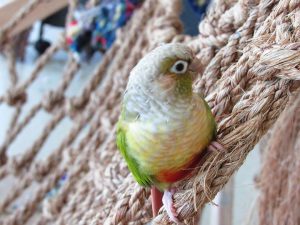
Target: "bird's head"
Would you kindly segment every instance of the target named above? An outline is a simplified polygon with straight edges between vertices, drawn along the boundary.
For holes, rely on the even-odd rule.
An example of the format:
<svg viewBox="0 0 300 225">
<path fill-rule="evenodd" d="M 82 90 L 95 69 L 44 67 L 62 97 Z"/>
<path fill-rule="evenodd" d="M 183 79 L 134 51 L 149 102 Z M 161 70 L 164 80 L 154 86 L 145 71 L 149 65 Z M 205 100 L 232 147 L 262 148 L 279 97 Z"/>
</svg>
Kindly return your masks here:
<svg viewBox="0 0 300 225">
<path fill-rule="evenodd" d="M 158 47 L 144 56 L 131 72 L 129 80 L 129 85 L 139 85 L 145 88 L 152 89 L 152 92 L 162 94 L 160 93 L 174 94 L 178 96 L 187 96 L 192 94 L 192 83 L 199 68 L 200 63 L 190 48 L 183 44 L 177 43 L 170 43 Z"/>
</svg>

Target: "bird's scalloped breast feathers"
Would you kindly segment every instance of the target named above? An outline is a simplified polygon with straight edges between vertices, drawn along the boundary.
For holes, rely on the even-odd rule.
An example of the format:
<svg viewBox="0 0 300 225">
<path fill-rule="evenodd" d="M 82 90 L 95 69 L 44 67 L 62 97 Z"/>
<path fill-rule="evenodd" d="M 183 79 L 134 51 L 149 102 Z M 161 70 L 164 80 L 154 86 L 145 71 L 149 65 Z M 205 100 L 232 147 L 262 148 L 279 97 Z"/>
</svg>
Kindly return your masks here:
<svg viewBox="0 0 300 225">
<path fill-rule="evenodd" d="M 143 173 L 139 168 L 138 162 L 131 156 L 130 155 L 130 150 L 126 142 L 126 131 L 122 126 L 122 120 L 121 118 L 117 125 L 117 140 L 116 138 L 118 148 L 125 159 L 127 163 L 128 167 L 130 171 L 133 175 L 135 179 L 140 185 L 145 186 L 151 186 L 153 182 L 150 176 Z"/>
</svg>

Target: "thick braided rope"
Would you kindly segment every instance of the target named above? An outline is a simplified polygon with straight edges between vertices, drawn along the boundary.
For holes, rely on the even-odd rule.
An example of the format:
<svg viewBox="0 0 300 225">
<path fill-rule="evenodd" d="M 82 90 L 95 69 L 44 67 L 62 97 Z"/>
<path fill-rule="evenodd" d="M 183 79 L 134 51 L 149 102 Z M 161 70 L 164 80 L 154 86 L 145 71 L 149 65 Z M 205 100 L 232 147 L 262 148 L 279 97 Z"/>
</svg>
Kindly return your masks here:
<svg viewBox="0 0 300 225">
<path fill-rule="evenodd" d="M 261 191 L 259 198 L 259 216 L 260 224 L 273 225 L 286 224 L 288 225 L 297 224 L 299 220 L 298 210 L 300 201 L 300 189 L 299 184 L 300 174 L 299 175 L 300 164 L 300 95 L 299 95 L 292 100 L 276 123 L 273 129 L 267 145 L 264 154 L 261 172 L 259 176 L 257 185 Z"/>
<path fill-rule="evenodd" d="M 127 217 L 125 216 L 117 216 L 117 218 L 120 218 L 116 220 L 117 219 L 113 219 L 111 220 L 115 222 L 113 223 L 119 223 L 117 221 L 120 219 L 125 218 Z M 124 205 L 127 209 L 131 207 L 129 205 L 129 207 Z M 118 206 L 116 209 L 119 213 L 120 209 L 118 209 Z M 125 211 L 123 210 L 120 211 L 126 212 L 126 209 Z M 112 216 L 114 214 L 112 211 Z M 127 193 L 130 195 L 130 192 Z M 122 197 L 121 195 L 120 197 Z M 132 214 L 134 214 L 133 212 Z"/>
<path fill-rule="evenodd" d="M 272 80 L 258 81 L 246 91 L 244 85 L 239 87 L 244 93 L 238 102 L 232 102 L 231 95 L 236 94 L 235 87 L 239 86 L 242 80 L 235 81 L 231 74 L 224 73 L 220 80 L 215 84 L 220 90 L 213 91 L 210 96 L 214 96 L 212 99 L 208 97 L 213 107 L 213 111 L 220 114 L 228 112 L 232 115 L 226 116 L 221 120 L 218 132 L 221 142 L 225 145 L 228 150 L 228 154 L 214 156 L 210 157 L 200 169 L 196 178 L 185 184 L 185 190 L 175 195 L 175 202 L 181 217 L 187 219 L 195 215 L 194 205 L 198 208 L 203 207 L 203 204 L 213 198 L 228 180 L 233 173 L 241 166 L 249 151 L 252 149 L 259 139 L 274 122 L 284 108 L 290 96 L 291 88 L 293 84 L 299 86 L 299 82 L 293 82 L 285 79 L 295 78 L 299 79 L 299 70 L 291 72 L 292 76 L 283 76 L 284 72 L 284 66 L 276 56 L 280 53 L 287 52 L 282 58 L 284 62 L 290 62 L 290 67 L 294 69 L 293 64 L 299 66 L 297 59 L 292 60 L 290 56 L 299 54 L 300 47 L 290 46 L 291 42 L 298 42 L 299 40 L 291 34 L 289 38 L 289 45 L 277 47 L 277 43 L 282 41 L 279 36 L 282 34 L 270 31 L 270 37 L 275 34 L 279 39 L 269 38 L 269 42 L 259 48 L 263 53 L 252 68 L 251 79 L 258 80 L 260 73 L 265 73 L 264 68 L 260 68 L 259 72 L 255 66 L 264 66 L 268 71 L 267 76 L 272 78 Z M 244 69 L 245 64 L 243 57 L 240 57 L 243 63 L 232 65 L 233 69 L 238 77 L 243 77 L 248 74 L 249 66 Z M 293 14 L 295 10 L 299 10 L 299 4 L 290 4 L 290 11 L 282 11 L 282 15 L 278 18 Z M 278 17 L 283 6 L 281 1 L 274 9 L 269 18 L 276 16 Z M 168 220 L 165 214 L 155 219 L 155 223 L 166 223 Z M 268 54 L 272 54 L 272 61 L 266 62 L 263 57 Z M 268 68 L 272 68 L 274 64 L 282 68 L 270 71 Z M 267 18 L 261 27 L 268 26 L 269 21 Z M 256 49 L 247 48 L 246 51 L 255 53 Z M 196 191 L 196 197 L 188 194 Z M 249 84 L 250 80 L 246 81 L 248 76 L 243 83 Z M 283 81 L 275 77 L 284 77 Z M 279 19 L 278 27 L 282 26 Z M 227 81 L 230 81 L 228 85 L 224 87 Z M 248 44 L 254 46 L 255 42 Z M 208 199 L 206 194 L 210 194 Z M 294 28 L 299 30 L 299 27 Z"/>
</svg>

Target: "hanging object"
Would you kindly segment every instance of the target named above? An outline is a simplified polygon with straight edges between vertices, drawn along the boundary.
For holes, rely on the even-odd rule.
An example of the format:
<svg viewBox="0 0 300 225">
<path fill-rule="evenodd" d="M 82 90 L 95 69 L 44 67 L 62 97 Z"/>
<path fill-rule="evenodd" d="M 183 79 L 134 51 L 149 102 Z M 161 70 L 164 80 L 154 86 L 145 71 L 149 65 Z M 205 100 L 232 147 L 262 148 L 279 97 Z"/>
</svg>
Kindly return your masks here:
<svg viewBox="0 0 300 225">
<path fill-rule="evenodd" d="M 42 20 L 40 27 L 39 33 L 39 37 L 37 41 L 35 42 L 34 46 L 39 55 L 42 55 L 46 50 L 46 49 L 50 47 L 51 43 L 43 38 L 44 24 L 44 23 Z"/>
<path fill-rule="evenodd" d="M 66 36 L 67 42 L 71 50 L 77 57 L 82 58 L 84 53 L 88 58 L 92 56 L 94 52 L 98 51 L 103 52 L 110 48 L 114 41 L 116 37 L 116 30 L 121 27 L 125 25 L 130 18 L 135 9 L 140 6 L 141 0 L 116 0 L 112 1 L 103 1 L 98 5 L 92 8 L 88 9 L 82 6 L 75 11 L 73 20 L 67 25 L 67 32 Z"/>
</svg>

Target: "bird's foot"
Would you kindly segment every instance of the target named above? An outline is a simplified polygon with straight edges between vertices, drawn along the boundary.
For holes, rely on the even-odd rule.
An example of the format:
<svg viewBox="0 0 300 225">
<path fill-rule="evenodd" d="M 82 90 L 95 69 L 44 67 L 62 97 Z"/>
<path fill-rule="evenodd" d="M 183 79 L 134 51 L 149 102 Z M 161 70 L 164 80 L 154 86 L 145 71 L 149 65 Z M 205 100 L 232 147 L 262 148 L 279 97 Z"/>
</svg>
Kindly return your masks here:
<svg viewBox="0 0 300 225">
<path fill-rule="evenodd" d="M 226 150 L 223 145 L 216 141 L 212 141 L 208 147 L 208 150 L 212 152 L 218 152 L 222 153 L 226 152 Z"/>
<path fill-rule="evenodd" d="M 175 189 L 170 189 L 165 191 L 164 190 L 164 194 L 162 200 L 164 206 L 171 221 L 172 221 L 178 224 L 180 223 L 177 217 L 178 217 L 178 214 L 175 207 L 174 206 L 173 196 L 175 192 Z"/>
</svg>

